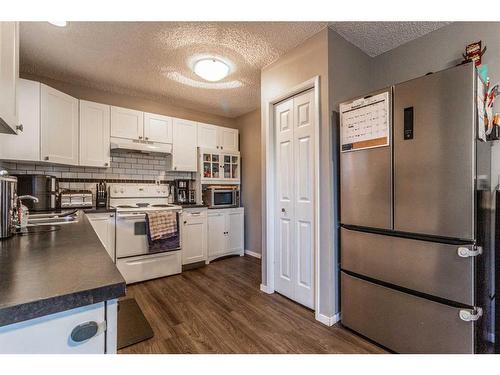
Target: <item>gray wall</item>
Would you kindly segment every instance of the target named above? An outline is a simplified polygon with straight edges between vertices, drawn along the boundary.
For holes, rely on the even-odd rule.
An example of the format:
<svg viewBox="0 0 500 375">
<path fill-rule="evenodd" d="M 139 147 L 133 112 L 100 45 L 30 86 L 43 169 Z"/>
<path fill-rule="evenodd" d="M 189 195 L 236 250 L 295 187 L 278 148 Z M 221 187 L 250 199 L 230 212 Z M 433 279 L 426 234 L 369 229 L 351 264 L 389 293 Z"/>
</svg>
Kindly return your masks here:
<svg viewBox="0 0 500 375">
<path fill-rule="evenodd" d="M 333 30 L 329 30 L 328 47 L 329 81 L 329 98 L 330 114 L 334 111 L 338 111 L 339 104 L 354 97 L 360 96 L 372 90 L 371 75 L 371 69 L 372 59 L 357 47 L 349 43 Z M 332 195 L 334 209 L 332 218 L 329 224 L 336 229 L 333 232 L 333 245 L 332 259 L 324 260 L 330 262 L 329 266 L 334 271 L 330 274 L 332 279 L 328 281 L 331 285 L 339 285 L 339 270 L 338 263 L 340 262 L 338 250 L 339 248 L 339 234 L 337 229 L 339 209 L 338 192 L 339 181 L 338 180 L 338 153 L 337 146 L 339 142 L 337 137 L 339 128 L 338 118 L 334 117 L 331 124 L 332 128 L 332 161 L 334 194 Z M 333 292 L 333 310 L 336 314 L 340 309 L 339 304 L 339 290 L 336 288 Z"/>
<path fill-rule="evenodd" d="M 245 208 L 245 249 L 257 253 L 261 254 L 262 225 L 261 192 L 261 157 L 260 153 L 261 135 L 260 129 L 261 125 L 260 107 L 235 119 L 236 126 L 239 130 L 240 149 L 241 161 L 241 192 L 242 204 Z"/>
<path fill-rule="evenodd" d="M 451 24 L 376 57 L 372 61 L 372 86 L 374 90 L 424 75 L 429 72 L 441 70 L 455 65 L 462 60 L 461 56 L 467 44 L 480 40 L 487 45 L 487 51 L 482 62 L 489 66 L 489 74 L 493 83 L 500 81 L 500 22 L 461 22 Z M 496 186 L 499 182 L 500 170 L 500 141 L 495 141 L 493 145 L 492 186 Z M 498 111 L 500 107 L 497 101 L 496 110 Z"/>
<path fill-rule="evenodd" d="M 335 133 L 331 119 L 332 110 L 342 101 L 370 90 L 370 58 L 330 29 L 325 29 L 283 56 L 271 65 L 263 69 L 261 77 L 262 130 L 262 182 L 266 183 L 265 144 L 267 135 L 266 106 L 268 101 L 290 91 L 295 86 L 315 76 L 320 76 L 320 206 L 319 287 L 319 313 L 329 318 L 339 312 L 338 298 L 337 267 L 338 258 L 336 242 L 337 238 L 336 220 L 337 204 L 335 197 L 336 168 L 334 170 L 334 142 L 333 137 Z M 267 282 L 265 278 L 266 266 L 266 229 L 264 225 L 262 233 L 263 260 L 263 285 Z M 264 221 L 266 212 L 263 205 L 262 209 Z M 262 194 L 265 203 L 265 190 Z"/>
</svg>

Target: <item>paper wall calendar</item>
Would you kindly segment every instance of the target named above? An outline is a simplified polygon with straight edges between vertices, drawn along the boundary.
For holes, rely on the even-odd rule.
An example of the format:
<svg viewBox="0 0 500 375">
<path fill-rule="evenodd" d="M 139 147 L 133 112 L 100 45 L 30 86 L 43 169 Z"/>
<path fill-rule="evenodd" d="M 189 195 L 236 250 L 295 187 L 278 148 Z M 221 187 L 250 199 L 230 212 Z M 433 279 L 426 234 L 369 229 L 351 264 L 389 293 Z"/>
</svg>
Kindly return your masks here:
<svg viewBox="0 0 500 375">
<path fill-rule="evenodd" d="M 376 95 L 356 100 L 348 103 L 344 103 L 340 105 L 340 125 L 341 151 L 343 152 L 360 150 L 370 148 L 388 146 L 390 141 L 390 120 L 389 97 L 389 91 Z"/>
</svg>

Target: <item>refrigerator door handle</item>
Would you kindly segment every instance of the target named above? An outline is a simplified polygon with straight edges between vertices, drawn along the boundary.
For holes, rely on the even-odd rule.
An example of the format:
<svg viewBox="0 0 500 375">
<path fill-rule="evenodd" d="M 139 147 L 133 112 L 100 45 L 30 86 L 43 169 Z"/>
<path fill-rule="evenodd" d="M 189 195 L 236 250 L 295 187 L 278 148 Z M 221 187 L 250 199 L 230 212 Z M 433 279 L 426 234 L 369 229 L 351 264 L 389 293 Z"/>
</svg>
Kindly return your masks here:
<svg viewBox="0 0 500 375">
<path fill-rule="evenodd" d="M 458 247 L 457 252 L 459 256 L 464 258 L 477 256 L 481 254 L 482 254 L 482 247 L 480 246 L 474 246 L 472 250 L 466 247 Z"/>
<path fill-rule="evenodd" d="M 477 307 L 473 309 L 475 310 L 471 310 L 461 309 L 459 312 L 459 316 L 461 320 L 468 322 L 475 321 L 479 320 L 482 315 L 483 315 L 483 311 L 481 307 Z"/>
</svg>

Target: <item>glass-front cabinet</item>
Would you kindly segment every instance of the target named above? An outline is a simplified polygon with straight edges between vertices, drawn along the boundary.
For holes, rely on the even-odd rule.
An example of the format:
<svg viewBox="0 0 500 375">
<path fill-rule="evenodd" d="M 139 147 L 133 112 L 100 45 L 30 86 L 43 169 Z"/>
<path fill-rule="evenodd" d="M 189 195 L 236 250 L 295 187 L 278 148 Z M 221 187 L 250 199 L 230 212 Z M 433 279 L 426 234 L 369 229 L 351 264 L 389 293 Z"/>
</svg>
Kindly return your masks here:
<svg viewBox="0 0 500 375">
<path fill-rule="evenodd" d="M 210 149 L 200 149 L 200 161 L 202 174 L 201 177 L 202 183 L 240 183 L 240 156 L 239 152 L 223 153 Z"/>
</svg>

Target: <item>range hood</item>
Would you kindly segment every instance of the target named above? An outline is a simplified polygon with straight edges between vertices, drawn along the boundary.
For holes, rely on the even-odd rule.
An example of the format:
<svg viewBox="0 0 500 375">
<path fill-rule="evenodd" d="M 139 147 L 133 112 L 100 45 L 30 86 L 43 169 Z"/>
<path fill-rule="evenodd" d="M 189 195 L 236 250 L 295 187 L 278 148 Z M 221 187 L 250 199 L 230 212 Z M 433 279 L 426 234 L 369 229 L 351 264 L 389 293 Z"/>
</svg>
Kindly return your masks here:
<svg viewBox="0 0 500 375">
<path fill-rule="evenodd" d="M 126 139 L 114 137 L 111 137 L 110 142 L 111 149 L 118 149 L 129 150 L 146 153 L 157 153 L 172 154 L 172 144 L 159 143 L 150 141 L 136 140 Z"/>
</svg>

